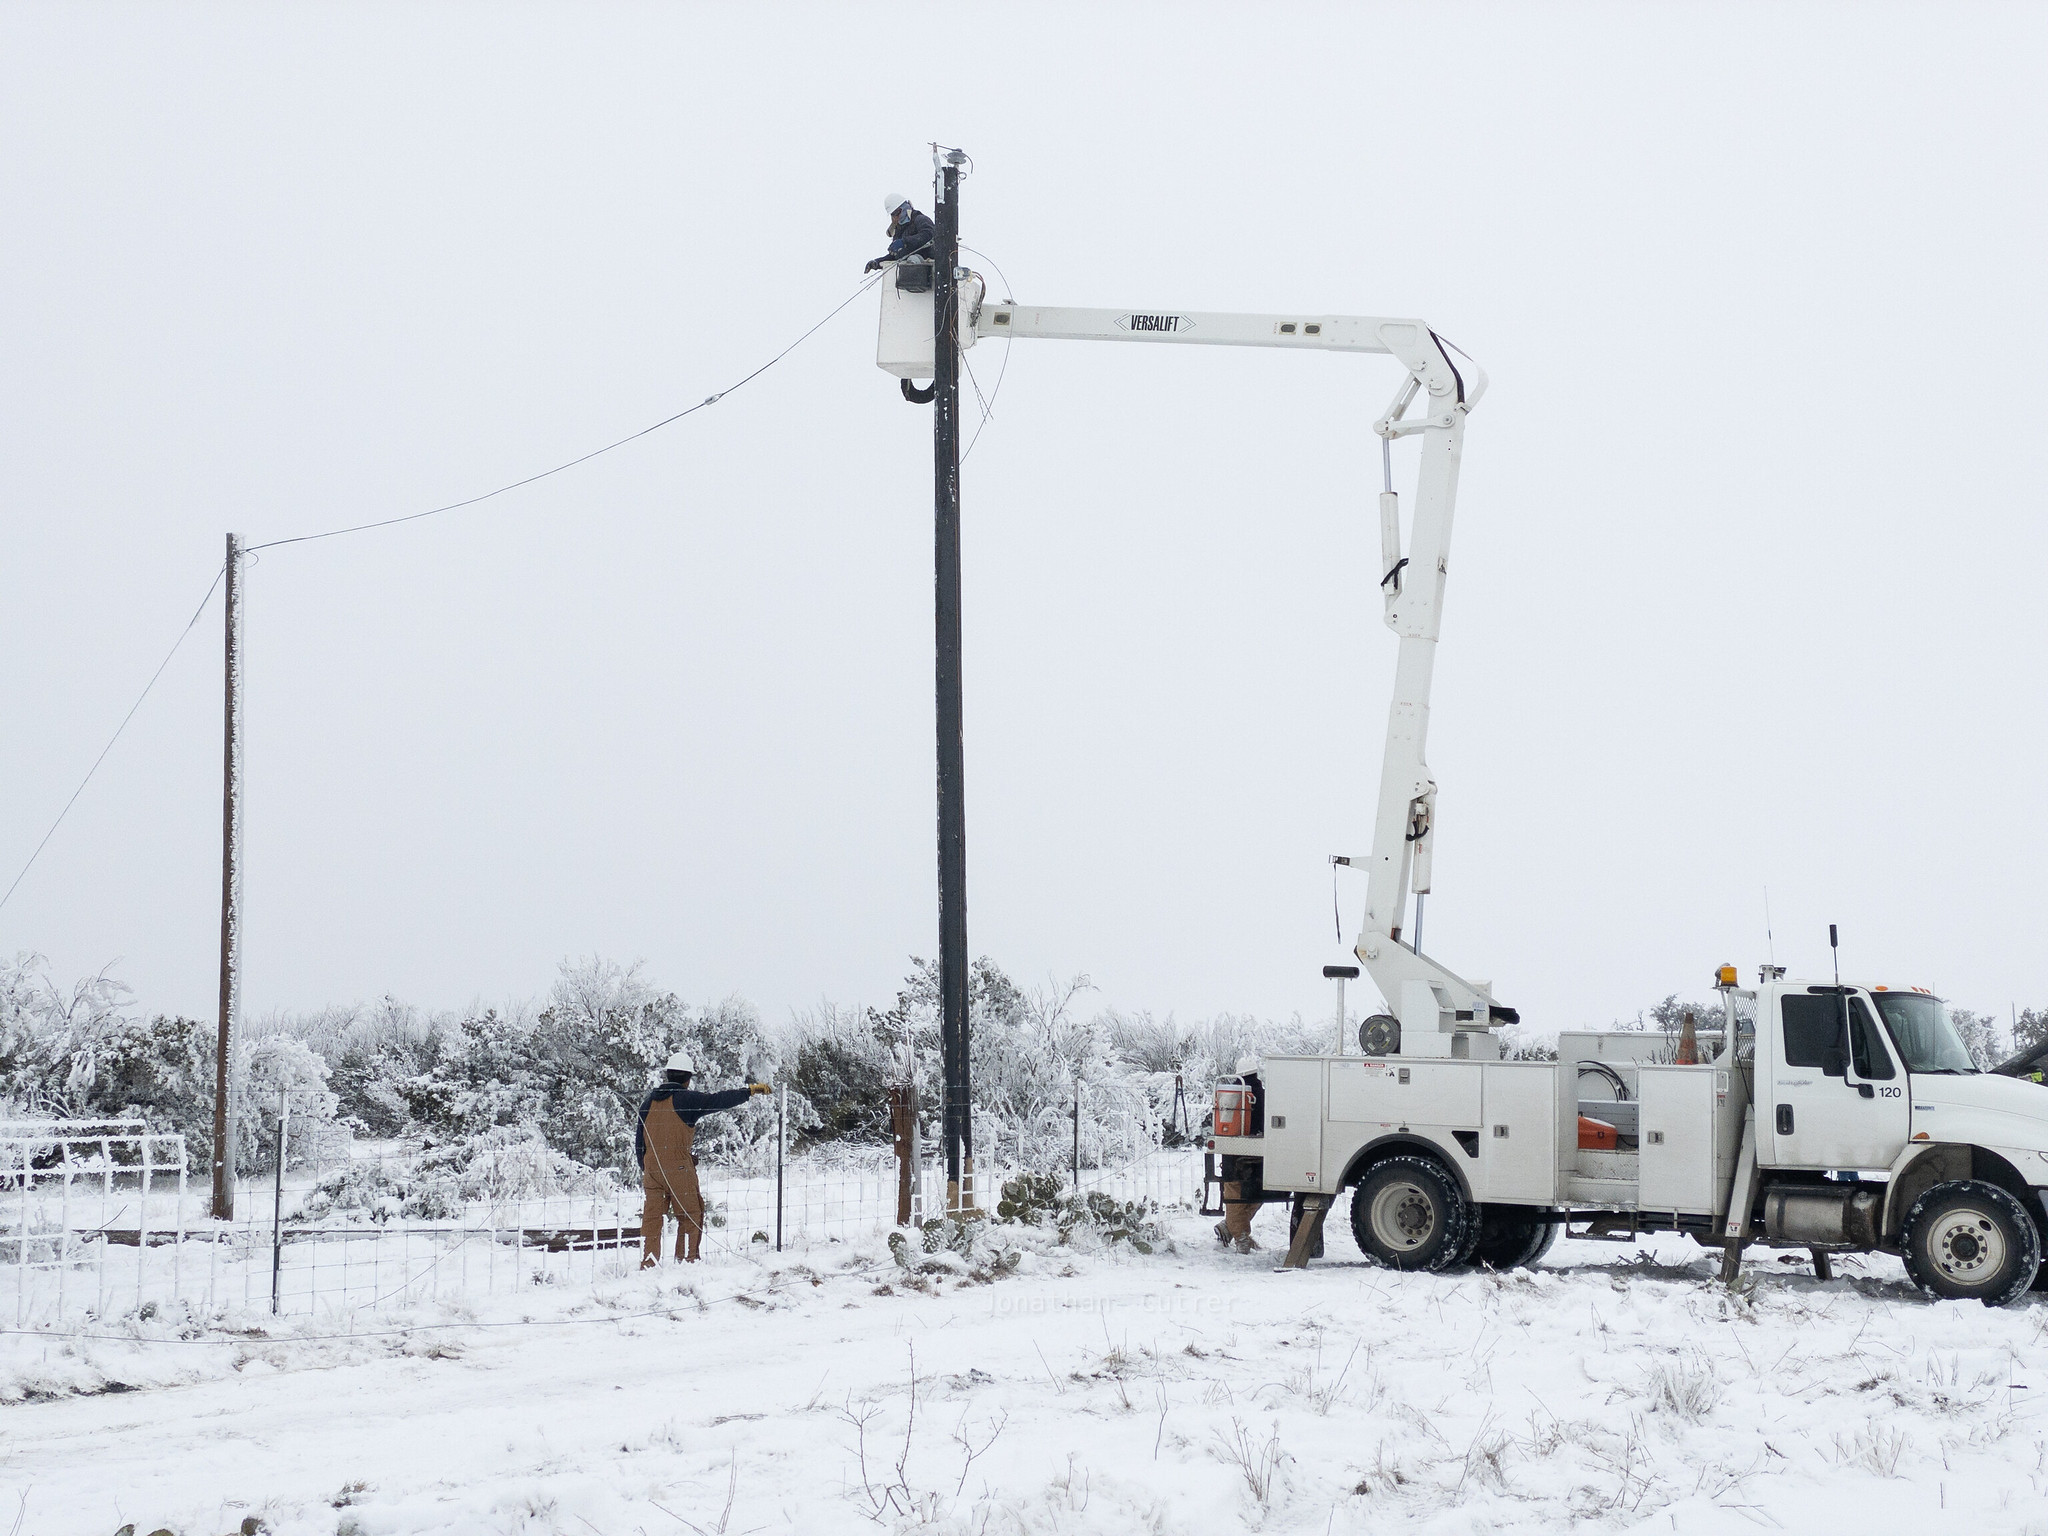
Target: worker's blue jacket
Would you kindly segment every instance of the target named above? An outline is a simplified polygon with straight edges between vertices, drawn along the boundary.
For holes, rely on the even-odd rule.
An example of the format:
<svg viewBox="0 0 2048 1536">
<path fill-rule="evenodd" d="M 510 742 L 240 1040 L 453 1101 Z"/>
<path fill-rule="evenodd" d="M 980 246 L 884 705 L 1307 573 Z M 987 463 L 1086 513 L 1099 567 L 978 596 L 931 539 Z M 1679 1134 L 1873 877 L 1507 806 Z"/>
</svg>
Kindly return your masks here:
<svg viewBox="0 0 2048 1536">
<path fill-rule="evenodd" d="M 929 254 L 935 237 L 935 226 L 932 218 L 912 208 L 908 222 L 891 221 L 888 231 L 892 238 L 884 259 L 895 260 L 911 256 Z"/>
<path fill-rule="evenodd" d="M 637 1118 L 635 1152 L 635 1165 L 646 1166 L 646 1128 L 648 1116 L 658 1103 L 666 1102 L 684 1123 L 694 1128 L 705 1114 L 737 1107 L 749 1098 L 750 1090 L 746 1087 L 718 1092 L 698 1092 L 671 1082 L 665 1082 L 652 1090 L 643 1101 Z"/>
</svg>

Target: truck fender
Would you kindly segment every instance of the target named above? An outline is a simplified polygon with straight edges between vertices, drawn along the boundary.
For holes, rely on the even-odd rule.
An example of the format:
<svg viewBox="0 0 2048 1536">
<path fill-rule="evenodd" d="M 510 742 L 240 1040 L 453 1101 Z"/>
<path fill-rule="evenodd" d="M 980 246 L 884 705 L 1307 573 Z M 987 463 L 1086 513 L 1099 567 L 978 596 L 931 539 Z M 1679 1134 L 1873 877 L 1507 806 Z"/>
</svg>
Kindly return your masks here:
<svg viewBox="0 0 2048 1536">
<path fill-rule="evenodd" d="M 1469 1202 L 1474 1200 L 1472 1187 L 1464 1169 L 1459 1166 L 1461 1159 L 1455 1147 L 1446 1147 L 1424 1135 L 1411 1131 L 1386 1134 L 1367 1142 L 1353 1154 L 1339 1181 L 1338 1188 L 1351 1187 L 1360 1182 L 1373 1165 L 1389 1155 L 1406 1152 L 1419 1153 L 1430 1157 L 1444 1165 L 1458 1185 L 1462 1195 Z"/>
<path fill-rule="evenodd" d="M 1897 1244 L 1905 1217 L 1917 1198 L 1936 1183 L 1973 1179 L 1998 1186 L 2014 1196 L 2042 1230 L 2044 1244 L 2048 1244 L 2042 1199 L 2007 1158 L 1986 1148 L 1962 1143 L 1918 1143 L 1908 1145 L 1892 1166 L 1879 1233 L 1887 1244 Z"/>
</svg>

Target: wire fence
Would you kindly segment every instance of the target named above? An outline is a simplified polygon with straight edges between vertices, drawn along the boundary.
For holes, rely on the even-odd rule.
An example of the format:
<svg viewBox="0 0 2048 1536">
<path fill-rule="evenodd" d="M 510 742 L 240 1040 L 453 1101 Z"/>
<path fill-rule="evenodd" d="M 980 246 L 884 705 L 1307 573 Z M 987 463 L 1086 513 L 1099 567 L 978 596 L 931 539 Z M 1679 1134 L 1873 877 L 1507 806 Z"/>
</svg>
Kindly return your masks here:
<svg viewBox="0 0 2048 1536">
<path fill-rule="evenodd" d="M 241 1182 L 232 1221 L 213 1220 L 207 1171 L 192 1169 L 182 1136 L 152 1134 L 141 1121 L 0 1123 L 0 1314 L 20 1329 L 80 1318 L 212 1314 L 236 1308 L 290 1314 L 424 1305 L 442 1299 L 512 1294 L 536 1286 L 590 1285 L 633 1272 L 642 1259 L 644 1196 L 638 1184 L 600 1170 L 544 1194 L 468 1199 L 424 1216 L 393 1200 L 344 1208 L 309 1198 L 319 1182 L 311 1169 Z M 863 1241 L 897 1224 L 900 1170 L 890 1148 L 827 1146 L 781 1156 L 764 1172 L 700 1162 L 705 1257 Z M 1078 1190 L 1175 1208 L 1196 1203 L 1202 1178 L 1198 1151 L 1160 1148 L 1135 1125 L 1108 1148 L 1102 1165 L 1079 1169 Z M 946 1170 L 921 1155 L 910 1181 L 913 1222 L 947 1214 Z M 999 1140 L 978 1162 L 974 1204 L 990 1214 L 1020 1158 Z M 673 1258 L 678 1234 L 670 1221 L 660 1251 Z"/>
</svg>

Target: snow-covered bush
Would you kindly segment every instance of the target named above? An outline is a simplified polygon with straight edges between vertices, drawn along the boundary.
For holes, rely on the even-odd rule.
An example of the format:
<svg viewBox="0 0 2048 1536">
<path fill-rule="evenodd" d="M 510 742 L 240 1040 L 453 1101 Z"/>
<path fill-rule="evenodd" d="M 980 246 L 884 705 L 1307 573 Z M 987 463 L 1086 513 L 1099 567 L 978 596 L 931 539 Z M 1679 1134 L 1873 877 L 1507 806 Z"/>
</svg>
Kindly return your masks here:
<svg viewBox="0 0 2048 1536">
<path fill-rule="evenodd" d="M 596 1170 L 557 1151 L 531 1127 L 497 1127 L 457 1145 L 428 1151 L 417 1165 L 421 1179 L 446 1181 L 464 1201 L 506 1202 L 566 1194 L 588 1194 L 595 1187 L 607 1192 L 623 1187 L 617 1173 L 610 1169 Z"/>
<path fill-rule="evenodd" d="M 0 1095 L 40 1118 L 142 1119 L 152 1133 L 184 1135 L 192 1167 L 203 1168 L 212 1159 L 216 1031 L 213 1022 L 168 1015 L 144 1016 L 128 1011 L 132 990 L 103 971 L 62 991 L 42 973 L 42 957 L 24 952 L 0 966 Z M 230 1060 L 230 1092 L 241 1168 L 269 1167 L 275 1158 L 275 1103 L 278 1084 L 288 1083 L 294 1091 L 294 1161 L 332 1154 L 341 1133 L 335 1122 L 333 1097 L 323 1090 L 327 1067 L 319 1055 L 292 1041 L 274 1047 L 268 1038 L 246 1032 L 235 1041 Z M 251 1073 L 264 1073 L 252 1092 Z"/>
<path fill-rule="evenodd" d="M 558 1152 L 531 1126 L 492 1127 L 458 1143 L 392 1158 L 352 1160 L 320 1180 L 304 1199 L 294 1221 L 310 1225 L 331 1221 L 441 1220 L 459 1218 L 471 1204 L 501 1205 L 556 1196 L 614 1195 L 623 1185 L 614 1171 L 592 1169 Z"/>
<path fill-rule="evenodd" d="M 343 1114 L 368 1135 L 417 1138 L 437 1146 L 466 1146 L 498 1129 L 531 1128 L 555 1152 L 581 1166 L 626 1169 L 631 1163 L 638 1108 L 672 1053 L 685 1050 L 697 1061 L 699 1088 L 727 1088 L 774 1075 L 782 1052 L 751 1005 L 737 998 L 695 1009 L 646 982 L 638 969 L 595 958 L 564 965 L 543 1007 L 488 1008 L 459 1018 L 427 1020 L 389 997 L 369 1013 L 332 1010 L 285 1023 L 297 1037 L 332 1052 Z M 698 1128 L 697 1151 L 704 1160 L 760 1168 L 772 1161 L 775 1107 L 763 1098 L 706 1118 Z M 801 1092 L 788 1097 L 789 1129 L 800 1134 L 817 1120 Z"/>
</svg>

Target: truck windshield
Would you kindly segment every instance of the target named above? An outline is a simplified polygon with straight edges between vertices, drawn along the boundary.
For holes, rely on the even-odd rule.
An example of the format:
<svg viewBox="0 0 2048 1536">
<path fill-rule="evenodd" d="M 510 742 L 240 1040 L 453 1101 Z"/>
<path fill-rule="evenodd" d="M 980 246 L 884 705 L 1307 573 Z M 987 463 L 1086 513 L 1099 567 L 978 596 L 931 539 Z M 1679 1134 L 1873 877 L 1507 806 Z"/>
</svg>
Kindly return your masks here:
<svg viewBox="0 0 2048 1536">
<path fill-rule="evenodd" d="M 1910 1072 L 1927 1074 L 1976 1074 L 1979 1070 L 1957 1033 L 1942 1000 L 1921 993 L 1875 992 L 1875 1001 Z"/>
</svg>

